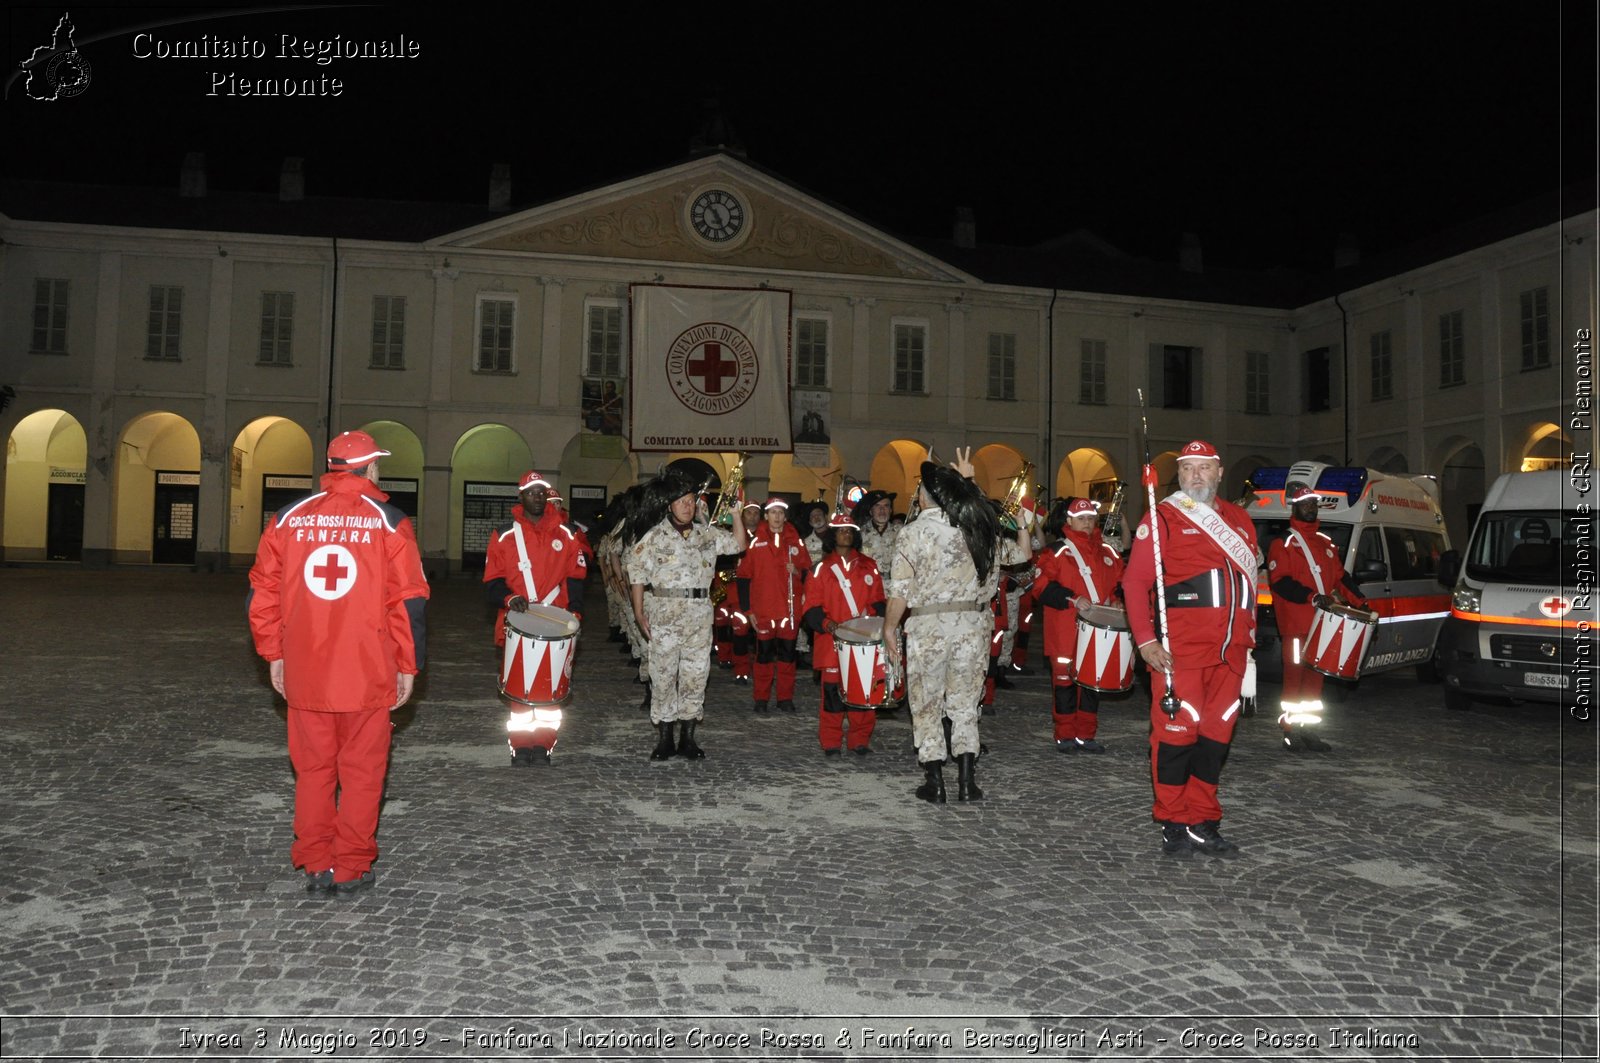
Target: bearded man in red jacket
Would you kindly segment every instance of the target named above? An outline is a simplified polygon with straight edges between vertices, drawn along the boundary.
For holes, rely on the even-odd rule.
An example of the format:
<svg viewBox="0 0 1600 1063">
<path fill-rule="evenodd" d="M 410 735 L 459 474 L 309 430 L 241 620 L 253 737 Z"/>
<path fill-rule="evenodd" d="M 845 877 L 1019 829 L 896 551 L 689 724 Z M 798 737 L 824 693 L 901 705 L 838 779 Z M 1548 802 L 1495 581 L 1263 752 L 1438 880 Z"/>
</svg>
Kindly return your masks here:
<svg viewBox="0 0 1600 1063">
<path fill-rule="evenodd" d="M 1241 706 L 1241 692 L 1255 638 L 1255 592 L 1259 555 L 1253 523 L 1243 509 L 1218 497 L 1223 467 L 1215 447 L 1197 439 L 1183 446 L 1177 458 L 1179 490 L 1161 501 L 1140 523 L 1123 584 L 1129 626 L 1153 679 L 1151 753 L 1154 795 L 1153 818 L 1163 826 L 1162 852 L 1177 857 L 1195 850 L 1224 857 L 1236 854 L 1236 847 L 1218 832 L 1223 812 L 1216 793 Z M 1156 627 L 1158 589 L 1165 591 L 1167 631 L 1164 646 Z M 1165 585 L 1156 588 L 1154 553 L 1158 536 Z M 1177 701 L 1170 717 L 1163 704 L 1169 677 Z"/>
<path fill-rule="evenodd" d="M 306 871 L 306 890 L 316 893 L 350 893 L 372 886 L 379 810 L 388 763 L 392 725 L 389 714 L 408 700 L 425 657 L 425 604 L 429 591 L 411 522 L 378 487 L 378 458 L 390 456 L 366 432 L 345 432 L 330 442 L 320 491 L 280 510 L 273 524 L 263 532 L 250 578 L 248 614 L 256 651 L 268 661 L 273 688 L 288 701 L 288 746 L 296 777 L 292 862 Z"/>
</svg>

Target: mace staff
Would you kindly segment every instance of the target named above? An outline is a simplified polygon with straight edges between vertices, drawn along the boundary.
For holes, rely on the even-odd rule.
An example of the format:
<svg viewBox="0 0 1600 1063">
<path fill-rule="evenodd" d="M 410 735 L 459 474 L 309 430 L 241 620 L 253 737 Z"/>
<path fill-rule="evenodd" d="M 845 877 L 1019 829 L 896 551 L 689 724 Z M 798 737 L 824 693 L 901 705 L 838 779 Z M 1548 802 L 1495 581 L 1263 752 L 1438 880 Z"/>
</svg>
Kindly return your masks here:
<svg viewBox="0 0 1600 1063">
<path fill-rule="evenodd" d="M 1152 544 L 1160 643 L 1169 663 L 1163 670 L 1166 682 L 1166 689 L 1160 701 L 1161 710 L 1170 718 L 1175 718 L 1180 703 L 1173 689 L 1164 568 L 1156 507 L 1155 489 L 1157 478 L 1151 455 L 1146 407 L 1142 388 L 1136 388 L 1141 414 L 1144 457 L 1142 480 L 1146 489 L 1148 514 Z"/>
</svg>

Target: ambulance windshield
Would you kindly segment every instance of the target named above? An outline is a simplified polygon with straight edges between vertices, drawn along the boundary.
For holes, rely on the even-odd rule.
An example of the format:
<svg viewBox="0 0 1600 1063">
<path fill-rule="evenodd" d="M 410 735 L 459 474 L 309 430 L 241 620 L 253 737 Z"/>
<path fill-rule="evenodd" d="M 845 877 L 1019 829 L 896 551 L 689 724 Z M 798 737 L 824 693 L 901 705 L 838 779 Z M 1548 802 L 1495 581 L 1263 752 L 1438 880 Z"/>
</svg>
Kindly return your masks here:
<svg viewBox="0 0 1600 1063">
<path fill-rule="evenodd" d="M 1579 538 L 1578 515 L 1549 511 L 1511 511 L 1484 513 L 1478 522 L 1466 559 L 1465 572 L 1470 579 L 1487 582 L 1519 582 L 1544 586 L 1575 585 L 1578 581 Z"/>
</svg>

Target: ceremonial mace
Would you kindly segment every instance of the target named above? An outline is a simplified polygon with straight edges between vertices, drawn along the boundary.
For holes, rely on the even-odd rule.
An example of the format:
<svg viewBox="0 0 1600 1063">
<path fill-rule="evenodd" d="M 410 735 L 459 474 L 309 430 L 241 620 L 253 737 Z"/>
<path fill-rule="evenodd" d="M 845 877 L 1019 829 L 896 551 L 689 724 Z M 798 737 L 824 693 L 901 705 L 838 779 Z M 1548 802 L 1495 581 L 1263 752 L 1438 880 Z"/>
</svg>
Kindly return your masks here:
<svg viewBox="0 0 1600 1063">
<path fill-rule="evenodd" d="M 1146 407 L 1142 388 L 1136 388 L 1140 406 L 1144 454 L 1142 478 L 1146 490 L 1149 525 L 1152 544 L 1161 646 L 1170 661 L 1170 651 L 1164 569 L 1157 518 L 1155 488 L 1157 479 L 1151 455 Z M 1172 670 L 1168 667 L 1163 669 L 1167 687 L 1160 701 L 1160 708 L 1170 719 L 1176 716 L 1180 702 L 1173 689 Z"/>
</svg>

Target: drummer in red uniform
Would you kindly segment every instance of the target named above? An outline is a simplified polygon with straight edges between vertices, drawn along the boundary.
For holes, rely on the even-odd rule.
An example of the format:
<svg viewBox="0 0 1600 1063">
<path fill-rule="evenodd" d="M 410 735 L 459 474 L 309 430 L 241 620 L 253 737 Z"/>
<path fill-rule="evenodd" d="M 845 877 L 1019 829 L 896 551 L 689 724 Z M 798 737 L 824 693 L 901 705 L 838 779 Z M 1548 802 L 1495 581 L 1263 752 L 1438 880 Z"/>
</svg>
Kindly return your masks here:
<svg viewBox="0 0 1600 1063">
<path fill-rule="evenodd" d="M 856 551 L 857 528 L 847 513 L 840 512 L 831 520 L 827 529 L 820 534 L 825 552 L 807 581 L 804 618 L 806 628 L 814 633 L 813 662 L 822 673 L 822 695 L 819 716 L 819 741 L 826 756 L 838 756 L 846 742 L 845 727 L 848 723 L 848 747 L 861 756 L 871 752 L 869 743 L 876 721 L 876 709 L 847 709 L 842 698 L 839 659 L 833 634 L 840 623 L 861 617 L 884 615 L 886 603 L 881 574 L 874 560 Z"/>
<path fill-rule="evenodd" d="M 1283 682 L 1279 723 L 1283 730 L 1285 749 L 1295 752 L 1326 752 L 1332 749 L 1314 730 L 1321 723 L 1323 675 L 1310 667 L 1305 640 L 1318 604 L 1327 604 L 1337 596 L 1364 610 L 1369 605 L 1352 578 L 1345 572 L 1332 539 L 1318 531 L 1318 494 L 1306 484 L 1293 481 L 1285 486 L 1285 502 L 1291 509 L 1290 530 L 1284 538 L 1273 542 L 1268 551 L 1269 582 L 1282 644 Z"/>
<path fill-rule="evenodd" d="M 1163 853 L 1176 856 L 1197 850 L 1213 855 L 1233 855 L 1238 849 L 1218 831 L 1223 812 L 1216 793 L 1241 706 L 1241 691 L 1255 637 L 1255 589 L 1258 557 L 1254 527 L 1245 510 L 1217 496 L 1223 467 L 1215 447 L 1197 439 L 1183 446 L 1177 458 L 1179 490 L 1160 502 L 1140 524 L 1122 585 L 1133 638 L 1152 675 L 1152 768 L 1154 795 L 1153 818 L 1163 826 Z M 1160 537 L 1170 650 L 1157 638 L 1152 523 Z M 1170 718 L 1162 708 L 1169 670 L 1178 705 Z"/>
<path fill-rule="evenodd" d="M 804 599 L 804 580 L 809 568 L 809 557 L 795 528 L 787 522 L 787 504 L 782 498 L 770 498 L 763 508 L 765 523 L 758 527 L 740 562 L 736 576 L 739 607 L 748 617 L 756 642 L 753 687 L 754 712 L 766 712 L 775 684 L 778 710 L 788 712 L 796 711 L 793 701 L 796 672 L 796 642 L 800 609 Z"/>
<path fill-rule="evenodd" d="M 1044 552 L 1038 561 L 1040 575 L 1034 586 L 1037 599 L 1045 608 L 1045 655 L 1050 666 L 1054 704 L 1054 738 L 1059 752 L 1103 754 L 1105 747 L 1097 740 L 1099 696 L 1095 690 L 1074 681 L 1077 669 L 1083 664 L 1074 660 L 1077 640 L 1077 602 L 1111 604 L 1119 597 L 1124 564 L 1116 549 L 1104 542 L 1098 524 L 1098 502 L 1078 497 L 1067 504 L 1061 529 L 1063 539 L 1055 549 Z"/>
<path fill-rule="evenodd" d="M 518 480 L 519 502 L 510 525 L 491 536 L 487 551 L 484 578 L 486 598 L 497 610 L 494 634 L 496 647 L 504 647 L 506 611 L 525 612 L 531 604 L 542 604 L 580 614 L 587 564 L 577 531 L 562 521 L 562 510 L 548 503 L 552 485 L 537 472 L 530 470 Z M 514 762 L 531 764 L 548 761 L 563 717 L 558 705 L 534 707 L 518 706 L 510 712 L 506 726 L 509 750 Z"/>
</svg>

